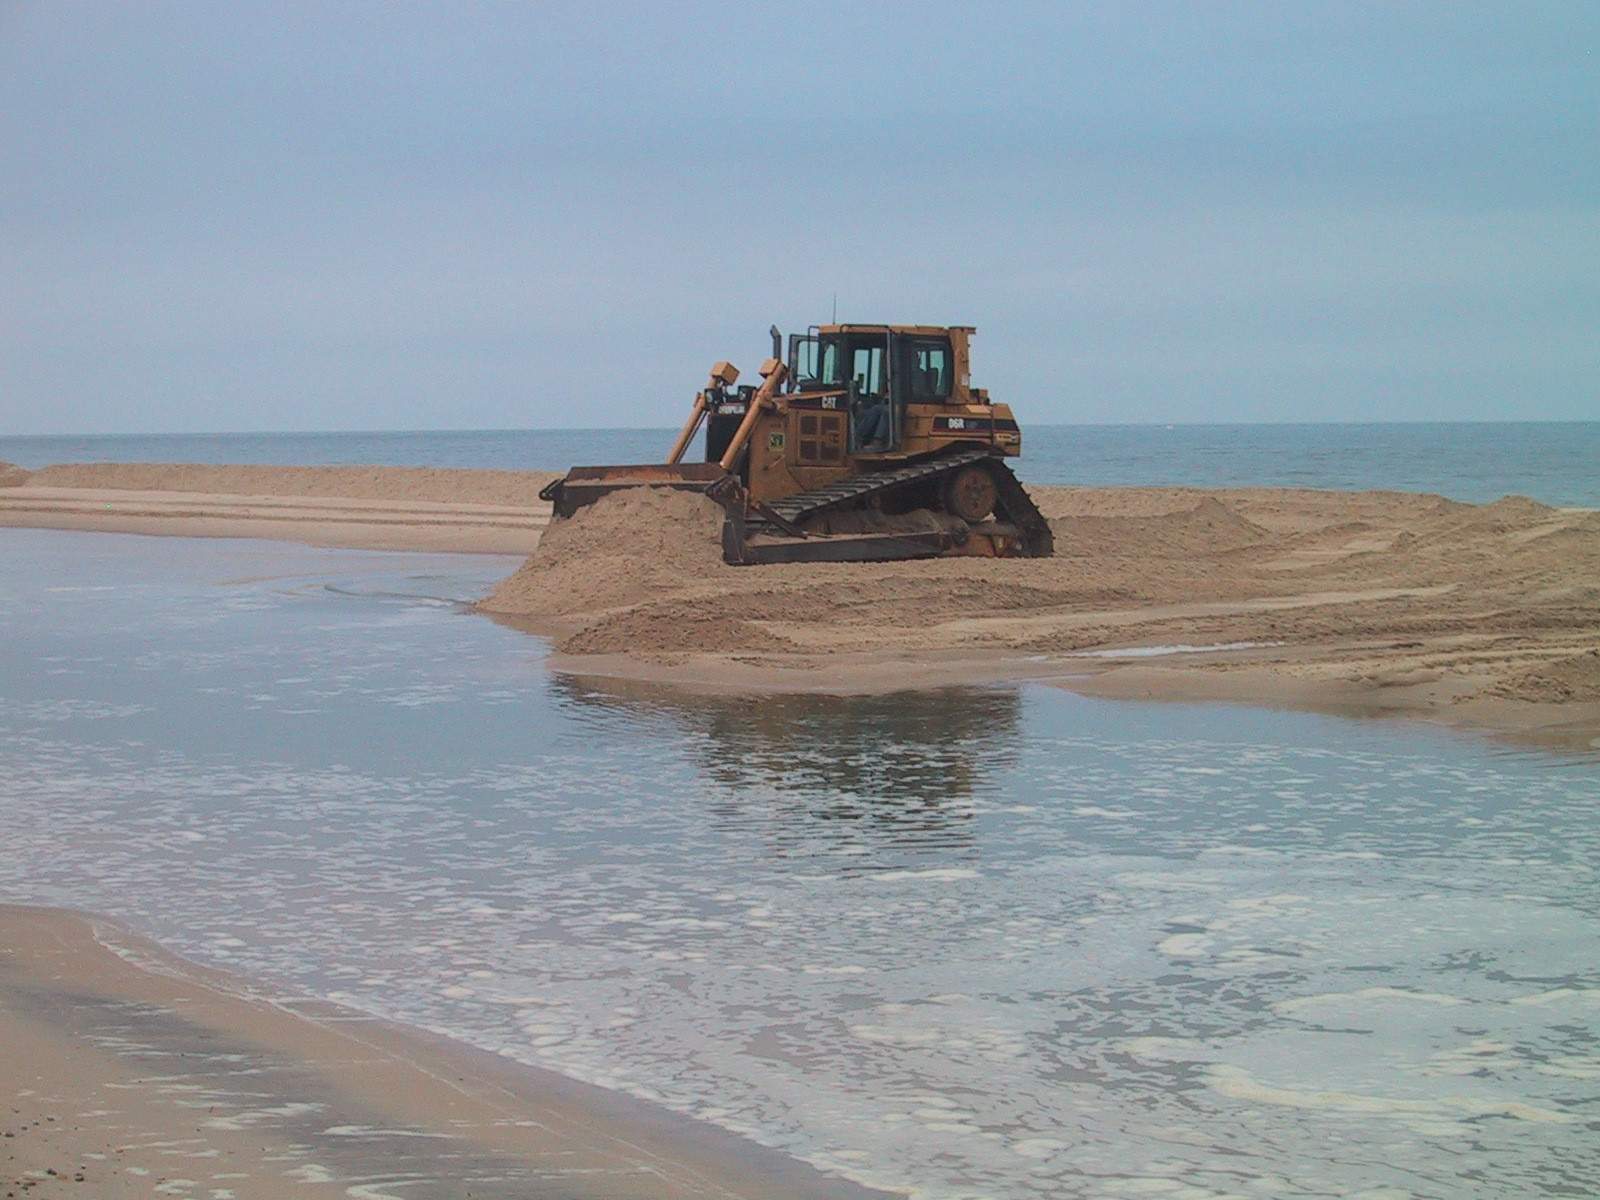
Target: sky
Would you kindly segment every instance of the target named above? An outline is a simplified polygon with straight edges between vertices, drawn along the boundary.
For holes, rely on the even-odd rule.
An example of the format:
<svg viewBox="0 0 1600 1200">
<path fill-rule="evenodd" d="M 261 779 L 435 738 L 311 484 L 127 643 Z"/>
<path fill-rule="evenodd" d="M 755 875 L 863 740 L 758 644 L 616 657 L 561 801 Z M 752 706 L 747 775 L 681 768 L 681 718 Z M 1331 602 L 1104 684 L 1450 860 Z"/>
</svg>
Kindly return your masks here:
<svg viewBox="0 0 1600 1200">
<path fill-rule="evenodd" d="M 1030 423 L 1600 419 L 1600 3 L 1555 3 L 679 4 L 0 3 L 0 434 L 675 425 L 716 359 L 729 358 L 753 378 L 774 322 L 785 331 L 840 320 L 975 325 L 973 379 Z"/>
</svg>

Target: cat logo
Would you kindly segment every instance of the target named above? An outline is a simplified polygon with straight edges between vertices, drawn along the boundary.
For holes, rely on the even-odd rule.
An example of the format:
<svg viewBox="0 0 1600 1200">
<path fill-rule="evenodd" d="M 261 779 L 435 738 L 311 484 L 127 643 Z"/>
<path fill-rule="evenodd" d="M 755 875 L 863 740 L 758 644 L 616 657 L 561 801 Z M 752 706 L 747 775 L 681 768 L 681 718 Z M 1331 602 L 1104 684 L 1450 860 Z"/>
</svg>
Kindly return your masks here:
<svg viewBox="0 0 1600 1200">
<path fill-rule="evenodd" d="M 770 452 L 782 452 L 785 446 L 785 435 L 783 431 L 774 431 L 769 433 L 768 442 L 768 448 Z"/>
</svg>

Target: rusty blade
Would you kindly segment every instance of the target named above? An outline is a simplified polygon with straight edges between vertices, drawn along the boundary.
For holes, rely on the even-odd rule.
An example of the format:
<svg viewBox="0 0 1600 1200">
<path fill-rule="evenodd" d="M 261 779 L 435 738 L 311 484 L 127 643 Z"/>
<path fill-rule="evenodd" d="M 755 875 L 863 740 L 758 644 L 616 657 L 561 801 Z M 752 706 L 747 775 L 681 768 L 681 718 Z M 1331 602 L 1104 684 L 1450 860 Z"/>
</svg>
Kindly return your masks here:
<svg viewBox="0 0 1600 1200">
<path fill-rule="evenodd" d="M 704 492 L 728 476 L 716 463 L 636 464 L 574 467 L 565 477 L 541 490 L 541 497 L 553 502 L 556 515 L 564 517 L 608 494 L 625 489 L 648 487 Z"/>
</svg>

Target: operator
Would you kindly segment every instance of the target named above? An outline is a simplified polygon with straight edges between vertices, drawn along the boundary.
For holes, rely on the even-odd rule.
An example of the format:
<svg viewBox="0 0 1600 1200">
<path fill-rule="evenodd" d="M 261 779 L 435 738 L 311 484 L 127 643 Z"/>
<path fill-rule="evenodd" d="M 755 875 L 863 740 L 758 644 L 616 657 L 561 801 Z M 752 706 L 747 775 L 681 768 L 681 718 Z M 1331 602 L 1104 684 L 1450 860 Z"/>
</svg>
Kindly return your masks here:
<svg viewBox="0 0 1600 1200">
<path fill-rule="evenodd" d="M 866 452 L 888 450 L 892 432 L 892 424 L 888 401 L 885 397 L 868 395 L 860 400 L 856 414 L 856 436 L 859 450 Z"/>
</svg>

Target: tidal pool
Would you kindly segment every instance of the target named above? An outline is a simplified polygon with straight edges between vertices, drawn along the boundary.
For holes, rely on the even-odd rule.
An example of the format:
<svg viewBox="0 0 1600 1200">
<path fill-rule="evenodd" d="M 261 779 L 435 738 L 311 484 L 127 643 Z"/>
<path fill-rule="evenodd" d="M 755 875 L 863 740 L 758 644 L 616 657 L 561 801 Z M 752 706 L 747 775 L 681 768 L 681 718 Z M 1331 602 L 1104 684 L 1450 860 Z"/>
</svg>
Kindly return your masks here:
<svg viewBox="0 0 1600 1200">
<path fill-rule="evenodd" d="M 869 696 L 708 696 L 547 672 L 540 642 L 467 613 L 461 605 L 515 565 L 507 559 L 324 551 L 268 544 L 0 530 L 0 897 L 111 913 L 195 960 L 430 1028 L 510 1057 L 654 1100 L 857 1180 L 922 1196 L 1478 1197 L 1600 1193 L 1600 761 L 1507 748 L 1421 727 L 1240 708 L 1100 702 L 1041 685 Z"/>
</svg>

